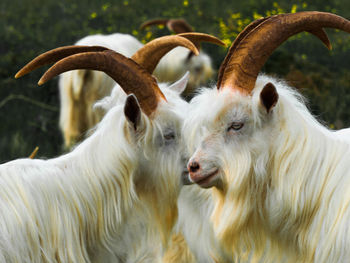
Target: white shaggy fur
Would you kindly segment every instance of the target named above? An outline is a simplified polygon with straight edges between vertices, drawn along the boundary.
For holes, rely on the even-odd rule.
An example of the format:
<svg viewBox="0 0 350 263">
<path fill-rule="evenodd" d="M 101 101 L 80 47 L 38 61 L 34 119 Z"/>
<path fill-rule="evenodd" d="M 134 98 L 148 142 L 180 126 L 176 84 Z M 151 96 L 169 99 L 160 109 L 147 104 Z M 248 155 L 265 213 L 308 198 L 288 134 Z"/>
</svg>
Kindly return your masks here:
<svg viewBox="0 0 350 263">
<path fill-rule="evenodd" d="M 63 134 L 65 147 L 69 147 L 83 138 L 86 131 L 100 121 L 103 116 L 103 112 L 97 110 L 93 110 L 92 105 L 97 101 L 110 94 L 115 84 L 113 80 L 103 72 L 84 70 L 74 70 L 61 75 L 59 80 L 60 100 L 61 104 L 60 109 L 60 128 Z M 177 47 L 163 57 L 155 70 L 154 74 L 160 82 L 173 82 L 181 77 L 187 71 L 191 72 L 187 92 L 192 92 L 194 88 L 206 82 L 212 77 L 213 71 L 209 56 L 202 52 L 197 56 L 192 56 L 188 61 L 187 57 L 190 52 L 185 48 L 181 47 Z M 96 35 L 88 36 L 78 41 L 75 45 L 97 45 L 106 47 L 124 55 L 130 57 L 139 49 L 144 45 L 131 35 L 116 33 L 109 35 Z"/>
<path fill-rule="evenodd" d="M 0 262 L 150 262 L 161 262 L 162 248 L 166 246 L 172 228 L 177 217 L 176 201 L 180 190 L 180 179 L 183 168 L 180 133 L 183 118 L 186 111 L 187 103 L 180 99 L 178 93 L 171 90 L 166 90 L 167 102 L 160 102 L 152 120 L 143 114 L 136 130 L 125 117 L 122 104 L 111 108 L 91 136 L 79 145 L 71 152 L 55 159 L 43 160 L 20 159 L 0 165 Z"/>
<path fill-rule="evenodd" d="M 196 160 L 200 165 L 199 174 L 206 175 L 218 169 L 218 173 L 202 186 L 214 186 L 211 190 L 215 199 L 215 206 L 212 216 L 215 233 L 222 247 L 231 258 L 242 261 L 248 259 L 252 262 L 348 262 L 350 255 L 350 193 L 350 143 L 348 130 L 334 132 L 321 125 L 310 113 L 306 107 L 302 97 L 284 83 L 261 75 L 257 80 L 252 96 L 245 96 L 229 90 L 205 90 L 191 102 L 191 110 L 184 124 L 184 136 L 188 143 L 189 152 L 193 153 L 191 161 Z M 273 83 L 279 95 L 277 105 L 268 113 L 260 100 L 260 93 L 267 82 Z M 243 122 L 243 127 L 237 130 L 229 128 Z"/>
<path fill-rule="evenodd" d="M 178 202 L 178 211 L 179 209 L 178 221 L 176 227 L 176 231 L 184 236 L 187 245 L 193 255 L 194 261 L 192 262 L 205 263 L 210 263 L 221 262 L 219 263 L 231 262 L 222 249 L 221 249 L 218 241 L 214 234 L 213 226 L 210 220 L 210 217 L 214 208 L 214 203 L 210 191 L 201 188 L 195 185 L 191 185 L 189 186 L 184 186 L 181 190 Z M 173 263 L 179 262 L 175 258 L 166 262 Z"/>
</svg>

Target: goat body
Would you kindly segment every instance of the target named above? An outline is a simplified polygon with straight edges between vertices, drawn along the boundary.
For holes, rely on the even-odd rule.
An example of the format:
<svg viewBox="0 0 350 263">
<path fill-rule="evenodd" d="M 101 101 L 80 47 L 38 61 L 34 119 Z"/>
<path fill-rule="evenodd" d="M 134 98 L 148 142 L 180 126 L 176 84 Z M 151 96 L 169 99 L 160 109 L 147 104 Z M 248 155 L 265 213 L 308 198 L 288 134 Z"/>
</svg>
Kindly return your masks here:
<svg viewBox="0 0 350 263">
<path fill-rule="evenodd" d="M 250 97 L 228 90 L 205 90 L 191 102 L 191 110 L 185 122 L 184 129 L 189 151 L 193 154 L 189 164 L 192 179 L 205 188 L 213 186 L 214 207 L 212 218 L 215 233 L 226 252 L 233 259 L 255 262 L 346 262 L 350 257 L 350 242 L 349 227 L 350 221 L 349 196 L 350 178 L 349 170 L 350 143 L 348 130 L 333 132 L 321 125 L 308 111 L 301 95 L 282 82 L 260 75 Z M 263 93 L 267 91 L 272 92 L 275 103 L 265 103 Z"/>
</svg>

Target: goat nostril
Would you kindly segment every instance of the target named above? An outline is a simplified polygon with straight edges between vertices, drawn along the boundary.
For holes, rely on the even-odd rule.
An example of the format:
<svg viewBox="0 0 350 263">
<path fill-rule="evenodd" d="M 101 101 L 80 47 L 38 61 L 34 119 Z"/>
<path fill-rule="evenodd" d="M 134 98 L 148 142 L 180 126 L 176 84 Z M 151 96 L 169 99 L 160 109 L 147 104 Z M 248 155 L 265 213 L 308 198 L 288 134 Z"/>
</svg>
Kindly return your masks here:
<svg viewBox="0 0 350 263">
<path fill-rule="evenodd" d="M 189 168 L 189 172 L 192 172 L 193 173 L 199 170 L 200 168 L 200 166 L 198 162 L 194 161 L 190 163 Z"/>
</svg>

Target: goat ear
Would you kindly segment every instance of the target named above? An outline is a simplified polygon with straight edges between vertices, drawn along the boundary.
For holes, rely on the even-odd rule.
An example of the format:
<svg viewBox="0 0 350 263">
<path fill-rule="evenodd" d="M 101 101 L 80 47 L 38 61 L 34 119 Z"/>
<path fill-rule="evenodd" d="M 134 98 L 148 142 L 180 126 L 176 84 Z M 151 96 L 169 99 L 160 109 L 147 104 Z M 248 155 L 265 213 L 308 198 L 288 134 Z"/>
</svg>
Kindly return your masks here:
<svg viewBox="0 0 350 263">
<path fill-rule="evenodd" d="M 277 103 L 279 96 L 275 87 L 272 83 L 271 84 L 270 82 L 265 85 L 260 94 L 260 100 L 262 104 L 265 108 L 268 114 L 271 110 Z"/>
<path fill-rule="evenodd" d="M 136 131 L 141 121 L 141 111 L 140 106 L 136 97 L 134 94 L 131 94 L 127 96 L 126 101 L 124 107 L 124 113 L 127 119 L 134 129 Z"/>
<path fill-rule="evenodd" d="M 189 71 L 187 71 L 181 79 L 172 84 L 169 88 L 170 89 L 175 91 L 179 94 L 183 93 L 187 86 L 187 85 L 189 78 Z"/>
</svg>

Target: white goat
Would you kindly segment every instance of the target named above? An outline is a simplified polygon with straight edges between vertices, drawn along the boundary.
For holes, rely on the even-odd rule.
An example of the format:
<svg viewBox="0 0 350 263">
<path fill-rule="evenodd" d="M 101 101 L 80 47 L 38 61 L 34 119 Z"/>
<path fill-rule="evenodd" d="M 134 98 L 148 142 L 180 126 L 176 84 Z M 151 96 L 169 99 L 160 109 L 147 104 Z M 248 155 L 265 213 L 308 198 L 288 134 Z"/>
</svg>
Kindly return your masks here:
<svg viewBox="0 0 350 263">
<path fill-rule="evenodd" d="M 176 201 L 180 188 L 180 177 L 184 167 L 181 155 L 181 140 L 179 136 L 183 118 L 188 104 L 180 98 L 178 92 L 185 88 L 186 80 L 177 83 L 164 92 L 165 96 L 159 89 L 154 78 L 135 62 L 109 50 L 105 51 L 89 52 L 73 55 L 59 61 L 41 78 L 40 84 L 60 73 L 77 68 L 101 69 L 115 79 L 126 92 L 136 94 L 127 96 L 125 104 L 112 107 L 98 125 L 94 133 L 71 152 L 58 158 L 47 160 L 32 160 L 28 159 L 16 160 L 0 166 L 0 258 L 0 262 L 160 262 L 162 249 L 166 244 L 177 215 Z"/>
<path fill-rule="evenodd" d="M 350 194 L 350 150 L 349 131 L 334 132 L 321 125 L 308 111 L 301 96 L 283 82 L 263 76 L 257 78 L 259 71 L 273 50 L 290 36 L 302 31 L 308 31 L 320 38 L 329 47 L 329 40 L 321 27 L 331 27 L 350 32 L 350 21 L 333 14 L 318 12 L 300 12 L 302 13 L 278 15 L 255 21 L 240 34 L 229 51 L 220 71 L 217 90 L 205 90 L 191 102 L 191 110 L 184 124 L 185 137 L 188 143 L 189 151 L 193 154 L 188 164 L 191 179 L 203 188 L 214 187 L 209 190 L 214 194 L 215 206 L 212 216 L 215 233 L 222 247 L 231 258 L 241 262 L 247 260 L 254 262 L 348 262 L 350 255 Z"/>
<path fill-rule="evenodd" d="M 108 76 L 102 72 L 91 71 L 87 70 L 76 70 L 61 75 L 59 80 L 60 100 L 61 104 L 60 109 L 60 128 L 63 134 L 65 147 L 69 148 L 77 141 L 81 140 L 84 136 L 85 132 L 101 120 L 103 116 L 103 112 L 97 110 L 93 110 L 92 105 L 97 101 L 110 94 L 115 82 Z M 162 58 L 155 71 L 154 74 L 160 82 L 172 82 L 178 79 L 188 71 L 190 72 L 189 86 L 198 85 L 207 73 L 210 62 L 209 56 L 202 54 L 186 59 L 189 52 L 186 48 L 177 47 Z M 117 33 L 109 35 L 95 35 L 86 37 L 78 41 L 75 45 L 99 46 L 103 46 L 129 57 L 130 57 L 144 45 L 131 35 Z M 215 44 L 224 44 L 217 40 Z"/>
</svg>

